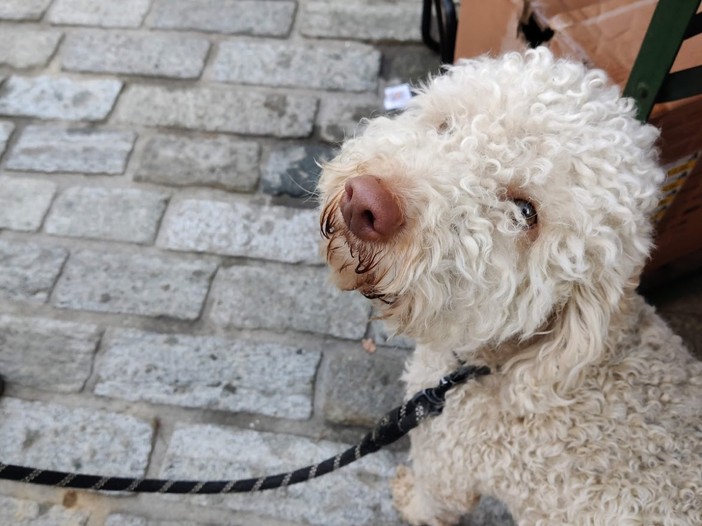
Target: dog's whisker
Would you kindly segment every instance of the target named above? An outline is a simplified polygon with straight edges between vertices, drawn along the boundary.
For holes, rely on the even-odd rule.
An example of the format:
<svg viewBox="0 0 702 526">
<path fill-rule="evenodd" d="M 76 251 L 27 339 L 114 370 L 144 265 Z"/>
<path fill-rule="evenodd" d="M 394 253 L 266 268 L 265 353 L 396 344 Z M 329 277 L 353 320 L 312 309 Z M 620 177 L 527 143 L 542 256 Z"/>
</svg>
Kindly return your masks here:
<svg viewBox="0 0 702 526">
<path fill-rule="evenodd" d="M 360 293 L 365 297 L 372 300 L 379 300 L 387 305 L 391 305 L 397 301 L 397 298 L 391 297 L 383 293 L 372 291 Z"/>
<path fill-rule="evenodd" d="M 325 207 L 321 215 L 320 227 L 321 233 L 324 238 L 329 239 L 334 232 L 333 217 L 338 204 L 334 201 L 330 201 Z"/>
<path fill-rule="evenodd" d="M 365 274 L 371 272 L 379 263 L 378 255 L 374 252 L 366 252 L 359 255 L 358 259 L 358 263 L 355 269 L 356 274 Z"/>
</svg>

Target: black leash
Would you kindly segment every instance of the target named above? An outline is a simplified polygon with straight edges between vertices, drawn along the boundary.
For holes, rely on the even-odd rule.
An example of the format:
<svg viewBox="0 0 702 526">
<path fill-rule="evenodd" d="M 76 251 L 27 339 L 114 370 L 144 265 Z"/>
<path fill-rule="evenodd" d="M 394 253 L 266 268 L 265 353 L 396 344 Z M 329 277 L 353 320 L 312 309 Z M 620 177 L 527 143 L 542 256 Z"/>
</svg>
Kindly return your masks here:
<svg viewBox="0 0 702 526">
<path fill-rule="evenodd" d="M 436 387 L 423 390 L 401 406 L 394 409 L 380 419 L 373 430 L 364 436 L 360 443 L 335 456 L 320 463 L 289 472 L 266 477 L 227 481 L 204 481 L 106 477 L 40 469 L 0 463 L 0 479 L 50 486 L 91 490 L 145 493 L 194 494 L 217 494 L 251 492 L 283 487 L 302 482 L 321 476 L 345 466 L 398 440 L 428 417 L 441 414 L 448 390 L 473 378 L 489 374 L 491 369 L 484 366 L 463 366 L 443 378 Z"/>
</svg>

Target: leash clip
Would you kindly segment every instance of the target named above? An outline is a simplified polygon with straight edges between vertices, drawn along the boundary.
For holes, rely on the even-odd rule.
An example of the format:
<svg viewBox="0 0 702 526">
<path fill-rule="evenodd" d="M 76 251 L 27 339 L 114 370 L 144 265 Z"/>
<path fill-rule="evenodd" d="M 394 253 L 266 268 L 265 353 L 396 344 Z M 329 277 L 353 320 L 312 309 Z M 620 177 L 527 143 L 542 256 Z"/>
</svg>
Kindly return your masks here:
<svg viewBox="0 0 702 526">
<path fill-rule="evenodd" d="M 441 378 L 438 385 L 434 387 L 425 389 L 416 394 L 411 400 L 415 405 L 421 405 L 428 416 L 436 416 L 442 413 L 445 402 L 445 398 L 449 390 L 456 386 L 464 383 L 469 379 L 490 374 L 491 370 L 486 366 L 479 366 L 470 365 L 463 366 Z"/>
</svg>

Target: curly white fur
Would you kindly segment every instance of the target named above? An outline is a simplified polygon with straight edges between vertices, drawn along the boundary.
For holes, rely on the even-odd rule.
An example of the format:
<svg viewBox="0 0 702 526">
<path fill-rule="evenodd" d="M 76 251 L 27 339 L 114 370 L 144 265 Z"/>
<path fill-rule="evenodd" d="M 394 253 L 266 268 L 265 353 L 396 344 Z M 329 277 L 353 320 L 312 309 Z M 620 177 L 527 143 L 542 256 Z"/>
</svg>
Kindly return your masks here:
<svg viewBox="0 0 702 526">
<path fill-rule="evenodd" d="M 382 298 L 377 303 L 389 325 L 419 341 L 405 373 L 408 394 L 428 386 L 458 365 L 458 359 L 489 364 L 496 373 L 450 394 L 444 414 L 412 432 L 412 471 L 402 469 L 394 485 L 396 504 L 410 524 L 449 525 L 473 507 L 479 495 L 493 495 L 506 503 L 519 524 L 702 525 L 702 366 L 634 291 L 651 246 L 650 214 L 656 204 L 663 176 L 653 147 L 658 131 L 635 120 L 633 102 L 622 97 L 603 72 L 555 58 L 545 48 L 518 54 L 464 61 L 425 87 L 402 115 L 368 121 L 363 134 L 347 141 L 338 157 L 325 166 L 319 186 L 323 202 L 322 226 L 328 237 L 324 249 L 339 287 Z M 392 192 L 404 215 L 403 228 L 388 242 L 362 242 L 346 228 L 338 208 L 346 180 L 357 175 L 373 175 Z M 514 200 L 529 200 L 538 211 L 538 225 L 528 229 Z"/>
</svg>

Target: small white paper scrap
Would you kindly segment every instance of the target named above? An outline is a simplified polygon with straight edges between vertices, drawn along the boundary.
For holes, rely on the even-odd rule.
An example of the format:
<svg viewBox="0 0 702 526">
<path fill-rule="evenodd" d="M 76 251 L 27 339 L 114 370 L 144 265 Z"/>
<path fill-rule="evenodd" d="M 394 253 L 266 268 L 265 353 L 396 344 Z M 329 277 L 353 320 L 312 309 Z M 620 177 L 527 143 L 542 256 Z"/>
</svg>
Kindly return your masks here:
<svg viewBox="0 0 702 526">
<path fill-rule="evenodd" d="M 405 83 L 403 84 L 386 87 L 384 91 L 384 108 L 387 110 L 403 109 L 412 98 L 411 90 L 409 84 Z"/>
</svg>

